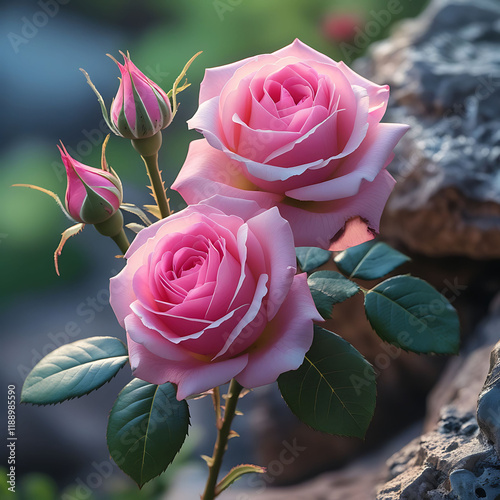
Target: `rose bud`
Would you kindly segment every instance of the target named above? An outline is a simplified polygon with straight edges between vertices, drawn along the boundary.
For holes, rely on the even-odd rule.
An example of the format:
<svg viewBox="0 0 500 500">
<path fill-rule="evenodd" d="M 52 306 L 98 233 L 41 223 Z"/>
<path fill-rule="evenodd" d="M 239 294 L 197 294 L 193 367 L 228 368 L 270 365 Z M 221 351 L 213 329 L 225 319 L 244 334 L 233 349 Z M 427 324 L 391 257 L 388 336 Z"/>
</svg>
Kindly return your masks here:
<svg viewBox="0 0 500 500">
<path fill-rule="evenodd" d="M 66 210 L 74 220 L 81 223 L 98 224 L 107 220 L 119 210 L 123 194 L 121 182 L 114 170 L 109 171 L 103 154 L 102 169 L 95 168 L 82 164 L 71 157 L 62 143 L 62 148 L 58 146 L 67 174 L 67 189 L 65 199 Z"/>
<path fill-rule="evenodd" d="M 156 84 L 142 73 L 132 62 L 129 56 L 121 53 L 124 58 L 124 65 L 120 64 L 117 60 L 110 56 L 118 66 L 121 73 L 120 86 L 116 96 L 112 103 L 110 111 L 113 132 L 120 136 L 131 139 L 144 139 L 152 136 L 169 125 L 172 120 L 172 108 L 167 94 Z"/>
</svg>

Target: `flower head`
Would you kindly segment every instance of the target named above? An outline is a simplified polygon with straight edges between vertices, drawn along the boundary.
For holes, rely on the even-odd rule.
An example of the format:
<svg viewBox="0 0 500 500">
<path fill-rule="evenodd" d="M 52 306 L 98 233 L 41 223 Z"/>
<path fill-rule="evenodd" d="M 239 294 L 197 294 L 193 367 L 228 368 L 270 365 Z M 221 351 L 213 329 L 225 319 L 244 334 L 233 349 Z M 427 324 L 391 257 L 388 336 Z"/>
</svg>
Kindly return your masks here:
<svg viewBox="0 0 500 500">
<path fill-rule="evenodd" d="M 130 361 L 135 376 L 156 385 L 168 381 L 178 385 L 177 398 L 182 399 L 228 382 L 233 377 L 244 386 L 250 388 L 274 382 L 281 373 L 298 368 L 311 344 L 313 336 L 313 320 L 321 320 L 313 302 L 305 273 L 295 276 L 295 254 L 291 229 L 276 208 L 265 211 L 252 201 L 216 196 L 197 205 L 191 206 L 140 231 L 126 254 L 127 264 L 117 276 L 111 279 L 110 303 L 120 323 L 127 331 Z"/>
<path fill-rule="evenodd" d="M 138 139 L 150 137 L 168 126 L 172 119 L 172 111 L 170 101 L 166 93 L 155 83 L 147 77 L 134 65 L 129 56 L 121 53 L 124 59 L 123 65 L 111 56 L 120 69 L 121 74 L 120 85 L 116 96 L 111 106 L 111 122 L 115 128 L 114 132 L 123 137 L 131 139 Z"/>
<path fill-rule="evenodd" d="M 108 219 L 119 209 L 123 194 L 121 181 L 113 170 L 109 171 L 103 154 L 103 162 L 101 170 L 80 163 L 71 157 L 62 143 L 58 146 L 67 174 L 67 187 L 65 199 L 65 204 L 68 214 L 77 222 L 92 224 L 98 224 Z"/>
<path fill-rule="evenodd" d="M 215 194 L 253 199 L 265 209 L 275 205 L 291 225 L 296 246 L 317 246 L 332 250 L 341 250 L 371 239 L 378 230 L 381 213 L 395 182 L 386 169 L 393 157 L 393 149 L 408 129 L 407 124 L 381 123 L 389 98 L 389 88 L 366 80 L 341 62 L 336 62 L 297 40 L 290 45 L 273 53 L 252 57 L 224 66 L 207 69 L 200 90 L 200 107 L 188 125 L 202 133 L 205 139 L 192 142 L 185 162 L 172 188 L 179 191 L 189 205 Z"/>
</svg>

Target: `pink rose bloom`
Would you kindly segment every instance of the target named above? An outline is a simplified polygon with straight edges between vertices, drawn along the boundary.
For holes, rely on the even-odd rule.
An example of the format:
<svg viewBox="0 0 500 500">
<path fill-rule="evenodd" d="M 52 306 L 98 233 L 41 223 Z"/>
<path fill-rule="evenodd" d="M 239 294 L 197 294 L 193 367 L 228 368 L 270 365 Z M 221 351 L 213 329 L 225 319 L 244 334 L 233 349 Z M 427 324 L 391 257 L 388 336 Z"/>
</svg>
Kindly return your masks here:
<svg viewBox="0 0 500 500">
<path fill-rule="evenodd" d="M 312 300 L 305 274 L 296 275 L 293 236 L 288 222 L 281 217 L 277 209 L 262 210 L 256 202 L 216 196 L 203 203 L 189 207 L 140 231 L 126 254 L 127 264 L 117 276 L 111 279 L 111 305 L 120 323 L 127 331 L 130 360 L 134 376 L 155 384 L 170 382 L 177 384 L 179 400 L 223 384 L 234 378 L 244 386 L 250 388 L 272 383 L 281 373 L 298 368 L 311 344 L 313 336 L 313 320 L 321 320 Z"/>
<path fill-rule="evenodd" d="M 206 139 L 192 142 L 185 163 L 173 186 L 190 205 L 216 193 L 255 200 L 264 208 L 276 205 L 292 227 L 296 246 L 317 246 L 333 250 L 338 250 L 370 240 L 378 230 L 381 213 L 395 182 L 385 168 L 393 157 L 393 148 L 408 129 L 408 125 L 379 123 L 385 112 L 389 96 L 389 86 L 379 86 L 361 77 L 341 62 L 336 62 L 295 39 L 292 44 L 271 54 L 252 57 L 232 64 L 207 70 L 200 91 L 199 109 L 188 125 L 202 133 Z"/>
</svg>

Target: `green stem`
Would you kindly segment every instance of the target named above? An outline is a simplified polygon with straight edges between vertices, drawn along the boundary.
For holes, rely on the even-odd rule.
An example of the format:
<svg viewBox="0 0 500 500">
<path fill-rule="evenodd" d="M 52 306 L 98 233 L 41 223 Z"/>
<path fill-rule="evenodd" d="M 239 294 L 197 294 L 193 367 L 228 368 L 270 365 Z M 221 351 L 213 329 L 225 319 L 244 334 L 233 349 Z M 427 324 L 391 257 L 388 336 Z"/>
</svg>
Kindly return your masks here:
<svg viewBox="0 0 500 500">
<path fill-rule="evenodd" d="M 99 233 L 105 236 L 112 238 L 118 246 L 124 255 L 128 249 L 130 244 L 123 228 L 124 221 L 122 211 L 118 210 L 108 219 L 100 223 L 94 224 L 94 226 Z"/>
<path fill-rule="evenodd" d="M 130 244 L 123 228 L 122 229 L 118 235 L 112 237 L 113 241 L 116 243 L 123 255 L 125 255 L 125 254 L 128 249 L 130 245 Z"/>
<path fill-rule="evenodd" d="M 200 500 L 212 500 L 216 498 L 216 489 L 217 481 L 226 447 L 228 442 L 232 422 L 234 417 L 239 396 L 243 388 L 235 379 L 232 379 L 229 388 L 227 396 L 223 420 L 219 430 L 212 457 L 211 464 L 209 464 L 209 474 L 204 492 Z"/>
<path fill-rule="evenodd" d="M 154 197 L 159 208 L 162 218 L 168 217 L 171 213 L 168 199 L 167 198 L 158 164 L 158 155 L 157 153 L 151 156 L 144 156 L 142 157 L 147 169 L 148 175 L 150 179 Z"/>
<path fill-rule="evenodd" d="M 142 139 L 132 139 L 131 141 L 134 148 L 142 157 L 147 169 L 148 175 L 151 181 L 151 186 L 153 191 L 153 195 L 161 213 L 162 218 L 168 217 L 171 213 L 158 164 L 158 153 L 162 144 L 162 137 L 161 130 L 154 135 L 150 137 Z"/>
</svg>

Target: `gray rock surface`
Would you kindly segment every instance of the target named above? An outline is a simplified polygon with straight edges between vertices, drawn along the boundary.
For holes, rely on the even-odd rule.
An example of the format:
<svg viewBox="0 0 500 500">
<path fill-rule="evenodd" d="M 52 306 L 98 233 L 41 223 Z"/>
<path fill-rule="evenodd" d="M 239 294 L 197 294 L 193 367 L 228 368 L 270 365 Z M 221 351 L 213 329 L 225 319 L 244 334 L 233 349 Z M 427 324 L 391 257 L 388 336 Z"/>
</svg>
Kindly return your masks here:
<svg viewBox="0 0 500 500">
<path fill-rule="evenodd" d="M 478 402 L 477 415 L 478 424 L 485 438 L 492 443 L 496 452 L 500 457 L 500 342 L 492 351 L 490 359 L 490 369 L 484 386 L 479 396 Z"/>
<path fill-rule="evenodd" d="M 385 211 L 381 233 L 403 243 L 414 251 L 430 255 L 463 255 L 475 258 L 495 258 L 500 256 L 500 173 L 498 166 L 500 155 L 500 120 L 497 113 L 500 108 L 500 4 L 495 0 L 436 0 L 419 18 L 402 23 L 391 38 L 375 46 L 369 57 L 359 62 L 357 68 L 364 76 L 391 86 L 391 101 L 386 120 L 411 124 L 411 128 L 402 141 L 390 169 L 398 182 Z"/>
</svg>

